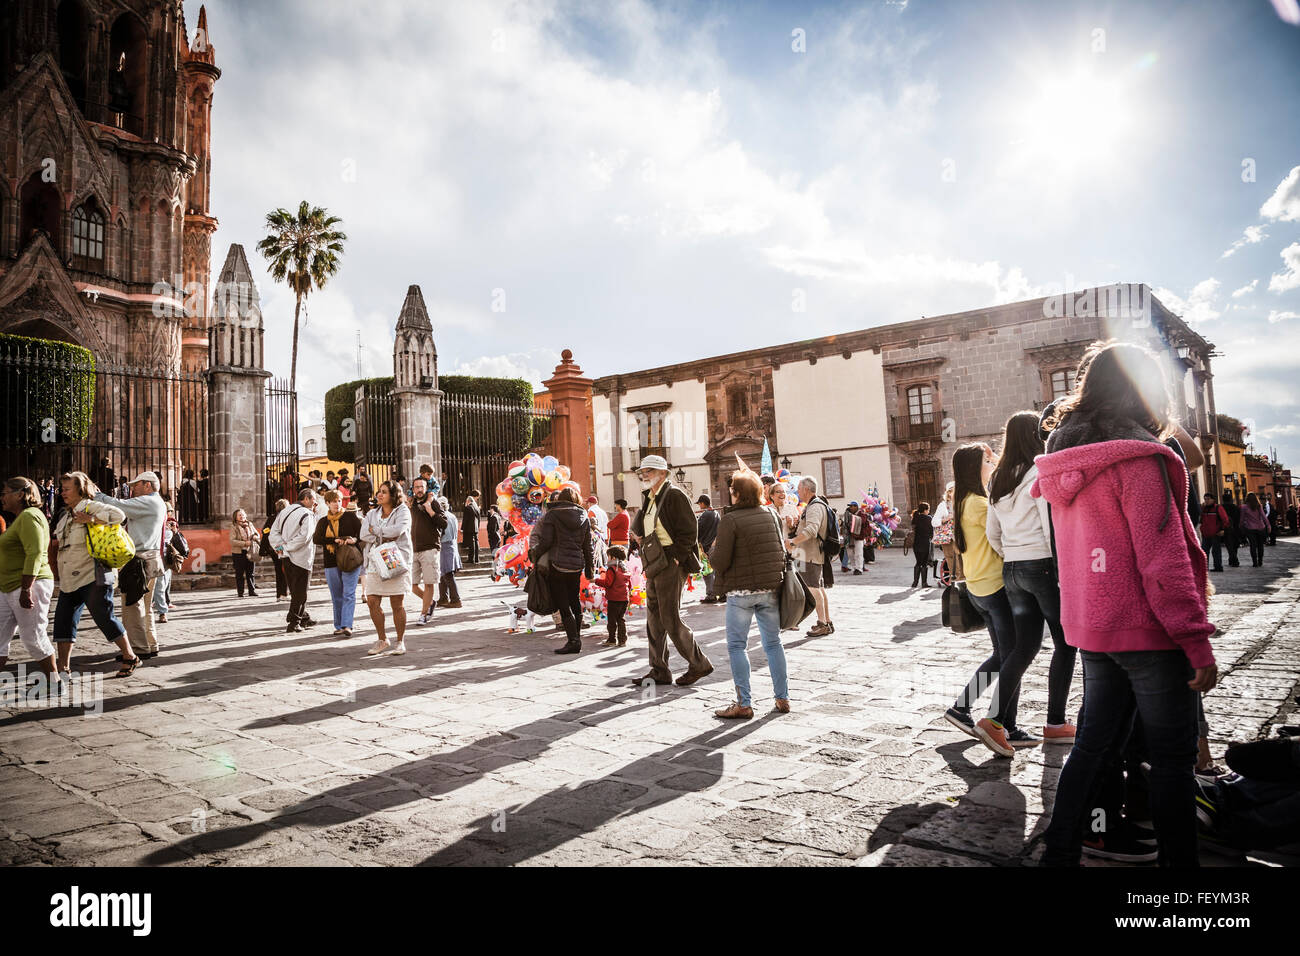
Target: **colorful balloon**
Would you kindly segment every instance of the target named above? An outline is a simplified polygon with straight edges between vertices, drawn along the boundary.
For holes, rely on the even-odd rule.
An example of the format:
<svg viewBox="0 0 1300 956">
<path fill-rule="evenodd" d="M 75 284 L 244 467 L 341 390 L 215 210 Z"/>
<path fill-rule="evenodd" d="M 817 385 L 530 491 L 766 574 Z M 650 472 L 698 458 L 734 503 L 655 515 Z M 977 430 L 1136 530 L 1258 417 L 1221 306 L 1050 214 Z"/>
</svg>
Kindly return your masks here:
<svg viewBox="0 0 1300 956">
<path fill-rule="evenodd" d="M 571 470 L 568 466 L 561 464 L 556 469 L 561 475 L 561 479 L 562 483 L 570 480 L 572 476 Z"/>
<path fill-rule="evenodd" d="M 498 495 L 497 500 L 498 509 L 503 513 L 505 513 L 511 510 L 513 506 L 513 498 L 509 495 Z"/>
<path fill-rule="evenodd" d="M 517 460 L 510 463 L 507 473 L 508 477 L 513 479 L 514 478 L 520 476 L 524 473 L 525 468 L 524 461 Z"/>
<path fill-rule="evenodd" d="M 510 480 L 511 487 L 514 493 L 522 495 L 527 493 L 529 486 L 529 481 L 523 474 Z"/>
<path fill-rule="evenodd" d="M 535 525 L 542 515 L 542 510 L 539 504 L 528 504 L 523 510 L 523 515 L 525 520 L 529 526 Z"/>
<path fill-rule="evenodd" d="M 537 467 L 531 467 L 526 470 L 525 476 L 530 486 L 544 486 L 546 472 L 539 466 Z"/>
<path fill-rule="evenodd" d="M 553 456 L 549 455 L 543 458 L 541 464 L 544 471 L 548 473 L 556 469 L 559 464 L 558 459 Z"/>
<path fill-rule="evenodd" d="M 559 490 L 565 481 L 558 469 L 550 472 L 546 475 L 544 484 L 547 489 L 551 491 Z"/>
<path fill-rule="evenodd" d="M 540 505 L 545 499 L 547 490 L 543 487 L 532 487 L 527 493 L 527 501 L 532 505 Z"/>
</svg>

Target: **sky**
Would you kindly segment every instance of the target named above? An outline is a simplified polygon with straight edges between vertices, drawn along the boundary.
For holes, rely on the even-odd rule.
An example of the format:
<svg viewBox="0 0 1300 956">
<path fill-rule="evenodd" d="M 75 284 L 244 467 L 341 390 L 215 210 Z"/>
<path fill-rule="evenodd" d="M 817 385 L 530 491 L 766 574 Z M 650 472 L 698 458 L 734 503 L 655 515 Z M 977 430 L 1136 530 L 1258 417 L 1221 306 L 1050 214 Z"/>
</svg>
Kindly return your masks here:
<svg viewBox="0 0 1300 956">
<path fill-rule="evenodd" d="M 1219 350 L 1213 362 L 1217 408 L 1250 423 L 1255 447 L 1300 471 L 1300 395 L 1294 346 L 1300 334 L 1300 23 L 1298 0 L 1175 2 L 861 0 L 855 3 L 417 2 L 330 0 L 210 0 L 209 37 L 222 72 L 213 101 L 212 190 L 214 280 L 231 242 L 244 244 L 262 295 L 268 368 L 287 378 L 294 301 L 256 252 L 268 211 L 307 200 L 340 217 L 348 239 L 338 276 L 308 300 L 298 363 L 302 420 L 318 420 L 325 391 L 358 375 L 391 375 L 392 332 L 408 285 L 420 284 L 433 322 L 440 372 L 547 378 L 566 346 L 592 377 L 1117 282 L 1144 282 Z M 187 24 L 197 25 L 198 3 L 186 0 Z"/>
</svg>

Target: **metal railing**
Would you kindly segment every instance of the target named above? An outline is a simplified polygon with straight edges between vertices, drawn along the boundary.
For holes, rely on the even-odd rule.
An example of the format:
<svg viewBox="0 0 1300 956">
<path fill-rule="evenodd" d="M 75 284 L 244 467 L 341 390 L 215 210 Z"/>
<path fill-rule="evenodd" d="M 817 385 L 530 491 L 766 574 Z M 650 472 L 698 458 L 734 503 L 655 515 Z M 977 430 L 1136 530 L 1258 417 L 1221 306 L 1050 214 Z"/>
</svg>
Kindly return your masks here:
<svg viewBox="0 0 1300 956">
<path fill-rule="evenodd" d="M 900 415 L 891 417 L 891 441 L 912 441 L 939 438 L 941 433 L 943 420 L 947 417 L 945 412 L 931 412 Z"/>
</svg>

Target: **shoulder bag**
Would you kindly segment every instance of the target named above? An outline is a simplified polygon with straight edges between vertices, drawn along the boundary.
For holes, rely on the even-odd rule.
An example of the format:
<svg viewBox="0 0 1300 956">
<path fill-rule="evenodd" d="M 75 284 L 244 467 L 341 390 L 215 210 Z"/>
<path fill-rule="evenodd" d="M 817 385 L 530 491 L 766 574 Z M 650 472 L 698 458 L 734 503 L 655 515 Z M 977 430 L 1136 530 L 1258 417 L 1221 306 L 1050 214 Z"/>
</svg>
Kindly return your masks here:
<svg viewBox="0 0 1300 956">
<path fill-rule="evenodd" d="M 985 628 L 985 622 L 971 600 L 967 588 L 960 584 L 946 586 L 942 598 L 941 623 L 958 633 L 965 633 Z"/>
<path fill-rule="evenodd" d="M 796 627 L 815 610 L 815 601 L 809 589 L 793 566 L 793 559 L 787 552 L 784 556 L 783 577 L 778 600 L 780 624 L 781 630 Z M 780 518 L 773 513 L 773 518 L 777 525 L 778 541 L 783 540 L 782 530 Z"/>
<path fill-rule="evenodd" d="M 652 526 L 646 532 L 641 541 L 641 549 L 643 557 L 643 569 L 647 577 L 655 577 L 667 570 L 671 561 L 664 546 L 657 536 L 658 518 L 658 509 L 656 509 Z"/>
<path fill-rule="evenodd" d="M 119 569 L 125 566 L 136 553 L 134 543 L 121 524 L 101 524 L 93 523 L 85 526 L 87 547 L 92 558 L 114 569 Z"/>
</svg>

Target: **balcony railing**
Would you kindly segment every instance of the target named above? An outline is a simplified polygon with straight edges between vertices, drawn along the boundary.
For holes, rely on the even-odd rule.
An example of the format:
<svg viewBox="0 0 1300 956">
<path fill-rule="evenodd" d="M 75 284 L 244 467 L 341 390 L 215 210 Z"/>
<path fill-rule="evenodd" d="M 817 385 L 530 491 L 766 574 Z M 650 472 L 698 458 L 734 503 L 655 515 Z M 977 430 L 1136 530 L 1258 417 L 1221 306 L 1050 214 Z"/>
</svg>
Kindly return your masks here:
<svg viewBox="0 0 1300 956">
<path fill-rule="evenodd" d="M 891 441 L 915 441 L 940 438 L 942 428 L 942 423 L 946 417 L 946 412 L 930 412 L 892 416 L 891 421 Z"/>
</svg>

